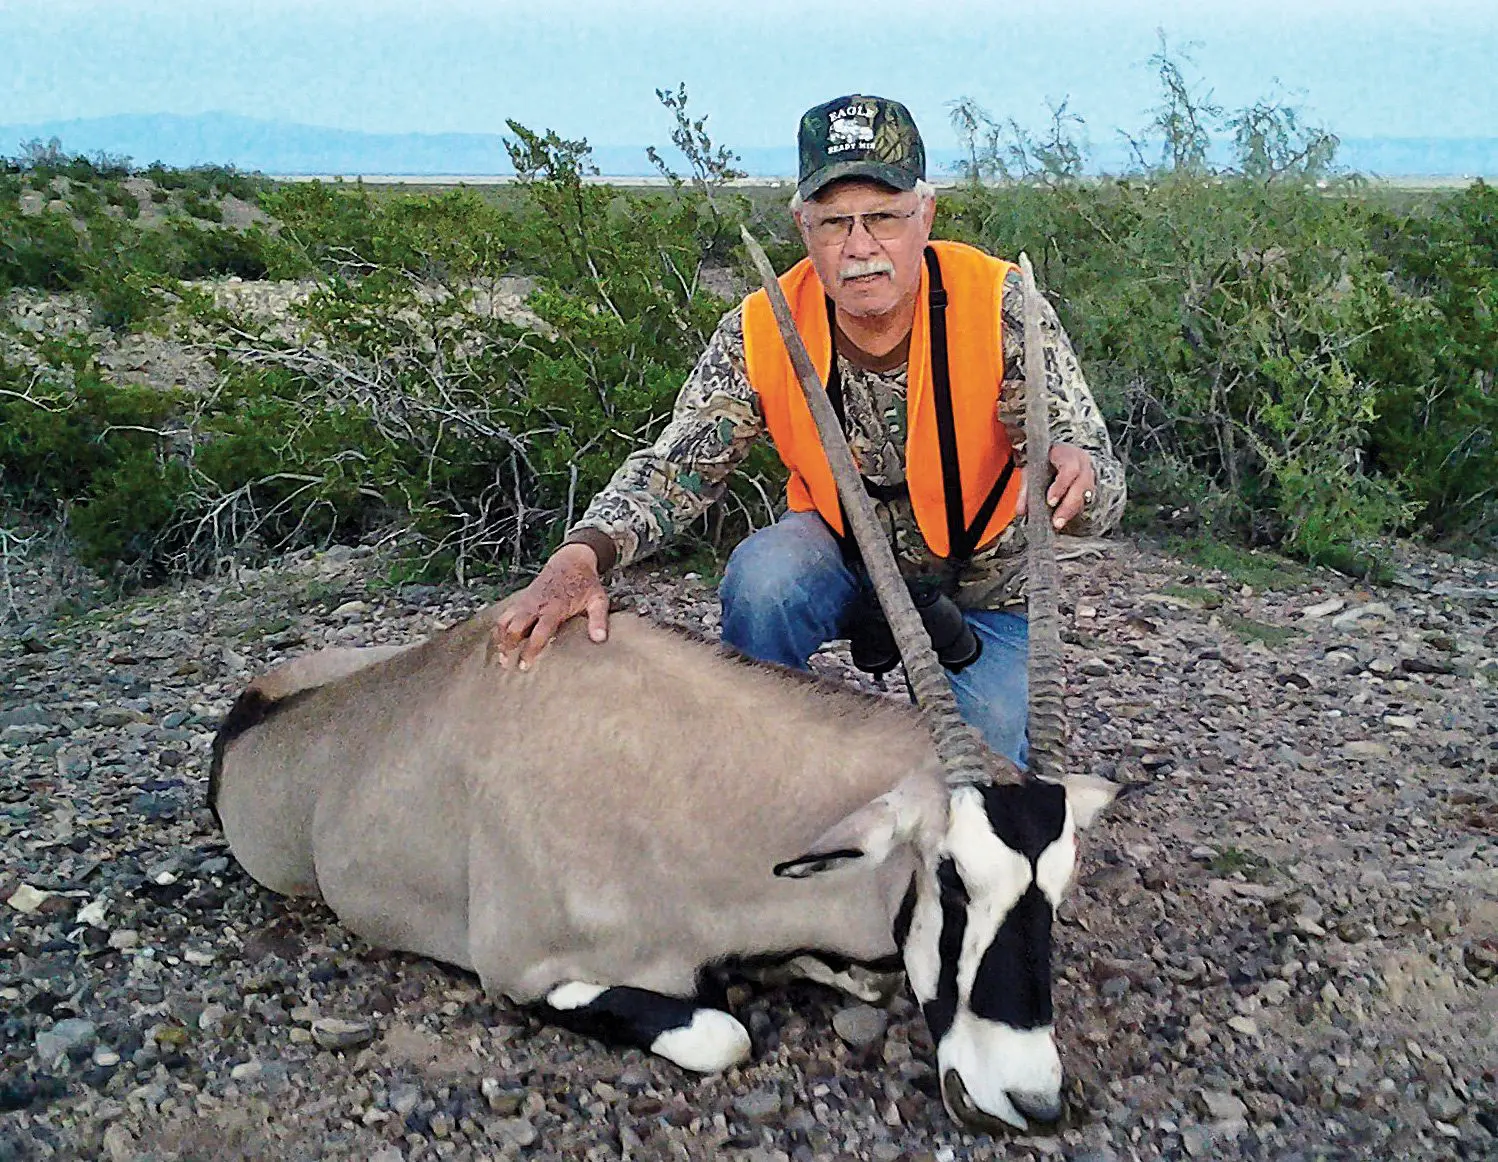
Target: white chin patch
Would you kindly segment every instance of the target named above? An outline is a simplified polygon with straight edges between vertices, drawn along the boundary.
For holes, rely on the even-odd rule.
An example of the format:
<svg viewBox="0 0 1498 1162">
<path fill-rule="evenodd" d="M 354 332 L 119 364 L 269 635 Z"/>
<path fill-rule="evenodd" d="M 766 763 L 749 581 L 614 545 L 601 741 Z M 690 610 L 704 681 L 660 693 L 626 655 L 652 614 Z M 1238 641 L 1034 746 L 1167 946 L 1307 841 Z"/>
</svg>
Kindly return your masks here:
<svg viewBox="0 0 1498 1162">
<path fill-rule="evenodd" d="M 719 1010 L 703 1008 L 696 1011 L 690 1024 L 670 1030 L 658 1036 L 650 1046 L 651 1051 L 690 1071 L 708 1073 L 723 1071 L 748 1059 L 751 1047 L 749 1034 L 742 1024 L 729 1014 Z"/>
</svg>

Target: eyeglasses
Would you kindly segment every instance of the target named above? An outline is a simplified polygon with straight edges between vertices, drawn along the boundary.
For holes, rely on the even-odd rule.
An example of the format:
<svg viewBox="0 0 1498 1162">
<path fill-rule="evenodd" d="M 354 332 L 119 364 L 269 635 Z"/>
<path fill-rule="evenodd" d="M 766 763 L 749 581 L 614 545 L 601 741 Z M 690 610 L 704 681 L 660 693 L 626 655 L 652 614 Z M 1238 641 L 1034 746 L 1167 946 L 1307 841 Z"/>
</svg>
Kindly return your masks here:
<svg viewBox="0 0 1498 1162">
<path fill-rule="evenodd" d="M 903 212 L 878 211 L 846 215 L 833 215 L 808 224 L 808 230 L 814 241 L 821 245 L 841 244 L 850 237 L 855 222 L 861 222 L 865 230 L 876 240 L 887 241 L 898 238 L 904 231 L 909 220 L 919 212 L 919 207 Z"/>
</svg>

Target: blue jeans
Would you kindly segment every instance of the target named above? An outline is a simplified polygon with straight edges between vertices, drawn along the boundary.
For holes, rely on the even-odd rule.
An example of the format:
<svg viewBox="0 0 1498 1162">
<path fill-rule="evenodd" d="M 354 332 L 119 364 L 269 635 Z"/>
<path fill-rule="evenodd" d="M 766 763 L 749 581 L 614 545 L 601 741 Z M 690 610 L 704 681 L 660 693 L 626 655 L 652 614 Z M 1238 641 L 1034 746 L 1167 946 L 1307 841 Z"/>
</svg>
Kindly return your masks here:
<svg viewBox="0 0 1498 1162">
<path fill-rule="evenodd" d="M 811 654 L 824 643 L 842 636 L 843 618 L 858 592 L 858 582 L 845 564 L 834 536 L 819 514 L 791 512 L 773 526 L 755 532 L 738 545 L 729 559 L 720 589 L 723 641 L 750 656 L 806 671 Z M 948 671 L 961 715 L 983 735 L 991 747 L 1024 767 L 1026 759 L 1028 626 L 1025 617 L 1001 611 L 965 610 L 963 616 L 983 644 L 980 658 L 957 674 Z"/>
</svg>

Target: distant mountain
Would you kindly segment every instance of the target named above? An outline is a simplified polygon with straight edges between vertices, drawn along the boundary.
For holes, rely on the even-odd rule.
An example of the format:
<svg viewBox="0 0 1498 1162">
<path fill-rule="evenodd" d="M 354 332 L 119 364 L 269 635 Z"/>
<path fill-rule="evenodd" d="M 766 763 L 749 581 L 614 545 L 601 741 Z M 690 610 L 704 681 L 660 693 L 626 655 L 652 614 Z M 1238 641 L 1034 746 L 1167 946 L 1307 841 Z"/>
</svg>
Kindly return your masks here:
<svg viewBox="0 0 1498 1162">
<path fill-rule="evenodd" d="M 376 134 L 218 113 L 190 116 L 167 114 L 115 116 L 0 127 L 0 155 L 15 155 L 27 141 L 58 139 L 64 151 L 92 155 L 100 152 L 130 158 L 140 166 L 158 160 L 173 166 L 220 164 L 271 174 L 387 175 L 504 175 L 512 172 L 501 134 L 457 133 Z M 1395 176 L 1498 176 L 1498 138 L 1426 138 L 1352 138 L 1343 140 L 1339 158 L 1345 167 L 1369 174 Z M 593 145 L 593 161 L 603 175 L 622 177 L 654 175 L 643 145 Z M 742 149 L 739 165 L 752 176 L 773 177 L 794 174 L 797 162 L 794 147 Z M 933 175 L 952 173 L 961 165 L 962 152 L 954 149 L 934 149 L 930 158 Z M 1124 167 L 1128 158 L 1119 148 L 1100 147 L 1092 152 L 1094 166 L 1112 173 Z"/>
</svg>

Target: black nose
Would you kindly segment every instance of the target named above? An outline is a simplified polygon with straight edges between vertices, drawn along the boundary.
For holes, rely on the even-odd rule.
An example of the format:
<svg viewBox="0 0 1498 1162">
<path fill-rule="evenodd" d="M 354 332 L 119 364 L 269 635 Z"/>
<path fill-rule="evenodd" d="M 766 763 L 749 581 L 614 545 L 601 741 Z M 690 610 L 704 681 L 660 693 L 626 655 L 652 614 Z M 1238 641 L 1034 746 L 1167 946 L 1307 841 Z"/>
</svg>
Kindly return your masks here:
<svg viewBox="0 0 1498 1162">
<path fill-rule="evenodd" d="M 1063 1108 L 1059 1093 L 1054 1095 L 1009 1091 L 1007 1096 L 1016 1109 L 1028 1119 L 1047 1124 L 1053 1124 L 1061 1119 Z"/>
</svg>

